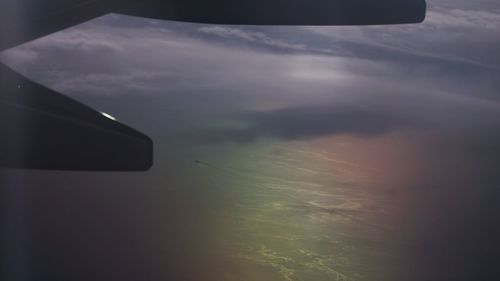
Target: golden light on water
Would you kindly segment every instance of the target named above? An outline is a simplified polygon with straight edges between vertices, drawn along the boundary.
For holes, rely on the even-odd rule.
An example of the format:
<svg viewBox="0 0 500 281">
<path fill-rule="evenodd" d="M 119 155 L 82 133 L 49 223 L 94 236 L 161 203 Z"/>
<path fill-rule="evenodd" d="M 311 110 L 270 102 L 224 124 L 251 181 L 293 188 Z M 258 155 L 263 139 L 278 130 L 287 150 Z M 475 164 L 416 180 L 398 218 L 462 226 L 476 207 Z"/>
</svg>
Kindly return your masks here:
<svg viewBox="0 0 500 281">
<path fill-rule="evenodd" d="M 206 180 L 208 186 L 217 186 L 218 191 L 229 198 L 224 201 L 225 209 L 214 216 L 213 237 L 222 257 L 233 269 L 225 269 L 220 274 L 234 280 L 252 280 L 269 278 L 275 274 L 274 280 L 344 280 L 383 280 L 392 274 L 398 275 L 400 253 L 395 245 L 389 246 L 397 236 L 397 224 L 405 213 L 395 191 L 401 182 L 411 180 L 411 166 L 406 165 L 407 157 L 413 157 L 412 146 L 404 141 L 411 136 L 399 134 L 368 141 L 353 137 L 329 137 L 308 141 L 263 141 L 257 144 L 237 148 L 233 146 L 197 150 L 196 157 L 207 160 L 199 168 L 198 177 Z M 393 169 L 394 178 L 382 171 Z M 237 272 L 254 272 L 248 276 Z M 262 267 L 268 270 L 257 269 Z"/>
</svg>

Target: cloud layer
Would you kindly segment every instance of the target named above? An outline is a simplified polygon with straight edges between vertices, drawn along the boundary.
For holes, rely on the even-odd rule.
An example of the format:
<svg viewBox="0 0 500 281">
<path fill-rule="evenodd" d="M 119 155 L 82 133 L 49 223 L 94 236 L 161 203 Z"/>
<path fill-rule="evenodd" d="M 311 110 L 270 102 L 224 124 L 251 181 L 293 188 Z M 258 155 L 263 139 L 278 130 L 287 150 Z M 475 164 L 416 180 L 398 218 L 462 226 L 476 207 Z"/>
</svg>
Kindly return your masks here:
<svg viewBox="0 0 500 281">
<path fill-rule="evenodd" d="M 467 129 L 473 124 L 483 127 L 494 125 L 497 116 L 498 81 L 500 58 L 496 33 L 500 24 L 500 15 L 494 10 L 477 8 L 471 11 L 460 6 L 450 9 L 446 1 L 432 5 L 425 24 L 388 27 L 252 27 L 185 24 L 111 15 L 33 42 L 3 53 L 2 60 L 36 80 L 91 104 L 98 98 L 110 105 L 119 99 L 130 99 L 135 112 L 140 111 L 138 120 L 125 111 L 113 113 L 139 127 L 157 123 L 147 111 L 170 115 L 169 111 L 176 112 L 173 123 L 165 123 L 171 132 L 182 131 L 187 126 L 178 126 L 179 121 L 189 124 L 188 129 L 201 135 L 217 126 L 209 135 L 221 134 L 216 138 L 225 141 L 242 140 L 246 135 L 250 141 L 260 137 L 299 138 L 338 134 L 370 135 L 400 130 L 445 129 Z M 220 128 L 216 122 L 246 124 L 238 127 Z M 139 99 L 143 104 L 133 103 Z"/>
</svg>

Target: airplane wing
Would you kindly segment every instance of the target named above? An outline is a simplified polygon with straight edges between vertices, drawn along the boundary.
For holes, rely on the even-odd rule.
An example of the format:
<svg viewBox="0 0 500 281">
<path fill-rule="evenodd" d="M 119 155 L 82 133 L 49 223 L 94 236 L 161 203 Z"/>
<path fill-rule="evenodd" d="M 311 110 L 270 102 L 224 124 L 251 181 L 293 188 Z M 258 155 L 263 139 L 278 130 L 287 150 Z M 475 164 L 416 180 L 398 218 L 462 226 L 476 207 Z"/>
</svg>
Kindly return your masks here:
<svg viewBox="0 0 500 281">
<path fill-rule="evenodd" d="M 426 11 L 426 4 L 424 0 L 0 0 L 0 50 L 5 49 L 77 24 L 108 13 L 120 13 L 136 16 L 170 20 L 218 24 L 259 25 L 368 25 L 417 23 L 424 20 Z"/>
<path fill-rule="evenodd" d="M 0 63 L 0 168 L 105 171 L 144 171 L 149 169 L 153 162 L 153 143 L 149 137 L 108 117 L 101 113 L 85 105 L 29 80 Z M 71 0 L 0 0 L 0 51 L 109 13 L 109 3 L 105 1 Z"/>
<path fill-rule="evenodd" d="M 78 102 L 25 78 L 4 65 L 0 64 L 0 167 L 10 168 L 63 170 L 114 171 L 141 171 L 149 169 L 152 164 L 152 142 L 149 137 L 114 120 L 110 116 L 92 109 Z"/>
<path fill-rule="evenodd" d="M 126 1 L 127 5 L 114 7 L 115 12 L 143 17 L 203 23 L 247 25 L 370 25 L 416 23 L 423 21 L 425 17 L 426 5 L 425 0 L 238 0 L 181 0 L 175 1 L 149 0 Z"/>
<path fill-rule="evenodd" d="M 116 13 L 160 19 L 204 23 L 250 25 L 360 25 L 418 23 L 425 19 L 426 5 L 424 0 L 220 0 L 0 0 L 0 51 L 109 13 Z M 152 140 L 145 135 L 107 117 L 101 113 L 23 77 L 0 63 L 0 167 L 34 169 L 121 171 L 148 170 L 152 164 Z"/>
</svg>

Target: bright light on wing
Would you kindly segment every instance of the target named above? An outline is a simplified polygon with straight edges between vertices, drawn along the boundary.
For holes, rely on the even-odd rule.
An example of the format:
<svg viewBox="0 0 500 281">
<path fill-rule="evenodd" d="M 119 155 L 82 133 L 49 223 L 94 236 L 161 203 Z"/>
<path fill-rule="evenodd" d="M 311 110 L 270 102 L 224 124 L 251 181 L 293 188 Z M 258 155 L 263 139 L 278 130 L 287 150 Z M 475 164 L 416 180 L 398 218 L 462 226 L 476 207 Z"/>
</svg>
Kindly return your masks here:
<svg viewBox="0 0 500 281">
<path fill-rule="evenodd" d="M 101 114 L 107 118 L 112 120 L 114 121 L 118 120 L 116 118 L 104 112 L 100 112 Z"/>
</svg>

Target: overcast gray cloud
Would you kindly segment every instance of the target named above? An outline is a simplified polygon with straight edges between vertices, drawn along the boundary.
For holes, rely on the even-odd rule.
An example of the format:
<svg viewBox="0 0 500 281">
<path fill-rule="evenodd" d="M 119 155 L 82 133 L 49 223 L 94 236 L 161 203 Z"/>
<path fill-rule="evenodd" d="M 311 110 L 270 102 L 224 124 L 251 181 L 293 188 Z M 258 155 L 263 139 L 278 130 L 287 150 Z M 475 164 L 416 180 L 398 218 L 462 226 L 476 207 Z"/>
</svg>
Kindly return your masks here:
<svg viewBox="0 0 500 281">
<path fill-rule="evenodd" d="M 112 107 L 116 100 L 131 101 L 130 105 L 140 118 L 122 110 L 114 113 L 123 120 L 159 131 L 165 131 L 161 125 L 156 128 L 147 124 L 158 124 L 146 110 L 173 117 L 177 122 L 165 123 L 171 134 L 190 134 L 189 130 L 213 139 L 230 141 L 255 140 L 261 137 L 304 138 L 334 134 L 372 135 L 401 130 L 463 130 L 475 126 L 496 128 L 498 100 L 500 53 L 497 48 L 499 41 L 500 13 L 485 1 L 472 7 L 458 1 L 452 7 L 449 1 L 431 1 L 427 19 L 424 24 L 382 27 L 255 27 L 187 24 L 114 15 L 110 15 L 2 53 L 2 60 L 37 81 L 92 104 L 96 97 Z M 219 124 L 232 124 L 227 128 Z"/>
</svg>

